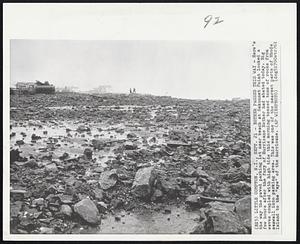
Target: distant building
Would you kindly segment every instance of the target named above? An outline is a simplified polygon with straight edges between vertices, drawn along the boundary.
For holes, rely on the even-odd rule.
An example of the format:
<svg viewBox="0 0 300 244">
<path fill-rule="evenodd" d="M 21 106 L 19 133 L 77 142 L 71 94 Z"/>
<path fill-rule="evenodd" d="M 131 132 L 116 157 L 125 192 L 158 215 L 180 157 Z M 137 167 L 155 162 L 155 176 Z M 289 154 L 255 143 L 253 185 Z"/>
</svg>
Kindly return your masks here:
<svg viewBox="0 0 300 244">
<path fill-rule="evenodd" d="M 45 83 L 38 81 L 34 82 L 20 82 L 16 83 L 16 90 L 18 94 L 35 94 L 40 93 L 47 94 L 51 94 L 55 93 L 55 87 L 52 85 L 47 81 L 43 82 Z"/>
<path fill-rule="evenodd" d="M 17 93 L 22 94 L 34 94 L 35 92 L 35 88 L 36 84 L 33 82 L 18 82 L 17 84 L 16 82 L 16 87 Z"/>
</svg>

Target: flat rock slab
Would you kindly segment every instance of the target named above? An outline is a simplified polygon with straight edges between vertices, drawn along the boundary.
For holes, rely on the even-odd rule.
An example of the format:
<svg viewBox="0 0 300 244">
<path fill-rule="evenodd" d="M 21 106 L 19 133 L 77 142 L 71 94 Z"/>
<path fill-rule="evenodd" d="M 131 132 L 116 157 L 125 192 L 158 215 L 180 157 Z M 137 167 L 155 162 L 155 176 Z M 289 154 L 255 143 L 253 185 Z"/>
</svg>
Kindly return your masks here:
<svg viewBox="0 0 300 244">
<path fill-rule="evenodd" d="M 96 206 L 92 200 L 85 198 L 87 199 L 84 199 L 74 205 L 74 212 L 76 213 L 83 219 L 87 222 L 91 224 L 95 224 L 99 223 L 100 219 L 99 211 L 98 210 Z"/>
</svg>

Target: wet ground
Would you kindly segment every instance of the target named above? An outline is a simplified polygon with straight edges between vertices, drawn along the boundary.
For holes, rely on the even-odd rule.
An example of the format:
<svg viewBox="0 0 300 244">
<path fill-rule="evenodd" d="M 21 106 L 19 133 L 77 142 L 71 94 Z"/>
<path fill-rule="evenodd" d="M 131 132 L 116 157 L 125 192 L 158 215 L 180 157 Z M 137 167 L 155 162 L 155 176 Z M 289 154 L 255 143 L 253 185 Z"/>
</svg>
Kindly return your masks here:
<svg viewBox="0 0 300 244">
<path fill-rule="evenodd" d="M 11 129 L 10 133 L 11 145 L 11 233 L 18 233 L 179 233 L 251 233 L 250 213 L 250 115 L 249 100 L 231 101 L 188 100 L 165 97 L 113 94 L 94 96 L 79 94 L 60 93 L 53 95 L 11 96 Z"/>
</svg>

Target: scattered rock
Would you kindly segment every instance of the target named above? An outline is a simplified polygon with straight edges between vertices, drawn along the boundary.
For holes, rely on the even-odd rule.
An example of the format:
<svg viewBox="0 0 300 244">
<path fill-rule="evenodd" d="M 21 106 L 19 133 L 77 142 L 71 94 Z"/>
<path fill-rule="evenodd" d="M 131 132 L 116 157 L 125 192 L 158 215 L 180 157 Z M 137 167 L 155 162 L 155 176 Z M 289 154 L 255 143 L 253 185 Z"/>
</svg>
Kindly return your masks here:
<svg viewBox="0 0 300 244">
<path fill-rule="evenodd" d="M 93 139 L 92 141 L 92 145 L 94 149 L 100 150 L 104 148 L 104 142 L 101 140 Z"/>
<path fill-rule="evenodd" d="M 69 204 L 73 203 L 73 196 L 71 195 L 60 195 L 59 198 L 62 204 Z"/>
<path fill-rule="evenodd" d="M 41 137 L 36 135 L 37 134 L 32 134 L 31 139 L 32 141 L 36 141 L 41 139 Z"/>
<path fill-rule="evenodd" d="M 23 157 L 20 156 L 20 151 L 17 149 L 12 149 L 10 152 L 10 161 L 11 163 L 17 161 L 22 162 L 26 162 L 27 160 L 27 158 Z"/>
<path fill-rule="evenodd" d="M 199 223 L 194 233 L 251 233 L 250 216 L 249 218 L 250 198 L 245 201 L 244 196 L 250 197 L 251 168 L 250 125 L 249 100 L 231 101 L 194 100 L 173 98 L 165 96 L 110 94 L 95 95 L 72 93 L 58 93 L 53 95 L 10 96 L 12 106 L 16 108 L 11 110 L 10 176 L 12 192 L 10 196 L 12 233 L 38 234 L 42 232 L 56 234 L 77 233 L 90 233 L 95 231 L 94 226 L 87 226 L 85 218 L 91 218 L 93 224 L 100 219 L 98 214 L 111 214 L 123 217 L 120 211 L 126 210 L 129 215 L 133 209 L 140 211 L 142 206 L 150 210 L 168 214 L 172 204 L 182 207 L 182 199 L 186 198 L 186 205 L 196 207 L 201 217 L 191 220 L 195 224 Z M 173 215 L 173 208 L 172 215 L 164 217 L 171 222 L 182 219 Z M 94 204 L 81 204 L 88 198 Z M 40 232 L 40 226 L 50 228 Z M 53 135 L 55 129 L 63 134 Z M 74 211 L 76 201 L 80 210 Z M 142 201 L 151 201 L 151 204 L 142 204 Z M 27 192 L 13 191 L 23 189 Z"/>
<path fill-rule="evenodd" d="M 167 146 L 172 148 L 175 147 L 185 146 L 189 146 L 189 144 L 179 141 L 168 141 L 167 144 Z"/>
<path fill-rule="evenodd" d="M 60 212 L 64 215 L 70 217 L 71 217 L 71 216 L 73 212 L 72 208 L 68 205 L 64 204 L 62 206 L 61 204 Z"/>
<path fill-rule="evenodd" d="M 137 145 L 132 142 L 128 141 L 124 143 L 124 146 L 125 150 L 133 150 L 137 149 Z"/>
<path fill-rule="evenodd" d="M 156 176 L 154 171 L 154 167 L 149 167 L 145 168 L 142 168 L 137 171 L 135 177 L 134 182 L 132 187 L 133 189 L 134 194 L 141 198 L 147 198 L 151 195 L 152 189 L 153 184 Z"/>
<path fill-rule="evenodd" d="M 22 208 L 23 202 L 21 201 L 15 201 L 12 205 L 11 203 L 10 210 L 10 217 L 15 218 L 17 218 L 20 213 L 20 212 Z"/>
<path fill-rule="evenodd" d="M 76 213 L 83 219 L 87 222 L 91 224 L 96 224 L 100 222 L 99 212 L 96 206 L 92 200 L 88 199 L 84 199 L 74 205 L 74 212 Z"/>
<path fill-rule="evenodd" d="M 235 212 L 238 214 L 244 225 L 246 227 L 249 229 L 251 229 L 251 197 L 250 195 L 238 200 L 235 204 Z"/>
<path fill-rule="evenodd" d="M 99 182 L 100 186 L 103 190 L 106 190 L 113 187 L 117 183 L 118 177 L 116 171 L 117 170 L 111 170 L 109 171 L 105 171 L 100 174 Z"/>
<path fill-rule="evenodd" d="M 172 178 L 172 179 L 167 180 L 163 179 L 160 180 L 160 185 L 163 193 L 164 192 L 168 197 L 172 198 L 174 198 L 178 195 L 178 191 L 180 190 L 180 188 L 177 181 L 175 181 L 177 180 Z"/>
<path fill-rule="evenodd" d="M 244 195 L 245 194 L 250 194 L 251 192 L 251 184 L 243 181 L 241 181 L 237 183 L 232 183 L 230 186 L 231 192 L 234 194 Z"/>
<path fill-rule="evenodd" d="M 248 231 L 243 225 L 240 221 L 238 215 L 231 211 L 218 210 L 212 209 L 206 213 L 207 217 L 207 219 L 204 225 L 204 233 L 213 234 L 246 234 L 249 232 Z"/>
<path fill-rule="evenodd" d="M 163 196 L 163 192 L 161 190 L 157 189 L 156 189 L 152 195 L 151 197 L 151 201 L 156 202 L 157 202 L 161 201 Z"/>
<path fill-rule="evenodd" d="M 84 156 L 88 159 L 92 159 L 93 152 L 92 151 L 90 148 L 86 148 L 84 151 Z"/>
<path fill-rule="evenodd" d="M 53 234 L 54 233 L 54 229 L 52 228 L 44 227 L 40 227 L 40 234 Z"/>
<path fill-rule="evenodd" d="M 134 133 L 128 133 L 127 136 L 128 139 L 136 138 L 138 136 Z"/>
<path fill-rule="evenodd" d="M 89 132 L 90 130 L 90 128 L 86 126 L 82 125 L 80 125 L 77 129 L 78 132 L 80 133 L 85 132 Z"/>
<path fill-rule="evenodd" d="M 195 195 L 191 195 L 186 198 L 185 202 L 191 206 L 193 207 L 197 207 L 201 205 L 201 195 L 197 194 L 193 194 Z"/>
<path fill-rule="evenodd" d="M 96 199 L 98 200 L 102 200 L 104 196 L 104 193 L 102 189 L 94 189 L 93 191 Z"/>
<path fill-rule="evenodd" d="M 43 198 L 37 198 L 39 199 L 34 199 L 32 202 L 32 206 L 34 207 L 44 205 L 45 201 Z"/>
<path fill-rule="evenodd" d="M 58 169 L 55 163 L 49 163 L 51 164 L 47 164 L 45 167 L 45 170 L 49 172 L 57 172 L 58 170 Z"/>
<path fill-rule="evenodd" d="M 171 209 L 167 208 L 165 208 L 164 211 L 165 214 L 171 214 Z"/>
</svg>

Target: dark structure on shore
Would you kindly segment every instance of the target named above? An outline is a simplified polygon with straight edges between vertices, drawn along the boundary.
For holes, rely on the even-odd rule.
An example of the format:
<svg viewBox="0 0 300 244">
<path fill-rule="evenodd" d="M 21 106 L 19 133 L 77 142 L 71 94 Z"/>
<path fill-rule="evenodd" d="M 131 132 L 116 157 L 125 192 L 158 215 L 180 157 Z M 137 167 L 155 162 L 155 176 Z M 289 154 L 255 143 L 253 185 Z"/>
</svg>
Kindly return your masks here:
<svg viewBox="0 0 300 244">
<path fill-rule="evenodd" d="M 34 82 L 19 82 L 16 84 L 16 88 L 15 92 L 18 94 L 54 94 L 55 92 L 55 87 L 52 85 L 47 81 L 43 82 L 45 83 L 38 81 Z"/>
</svg>

